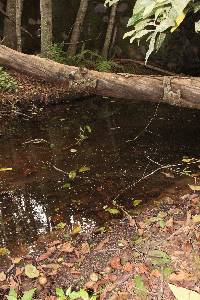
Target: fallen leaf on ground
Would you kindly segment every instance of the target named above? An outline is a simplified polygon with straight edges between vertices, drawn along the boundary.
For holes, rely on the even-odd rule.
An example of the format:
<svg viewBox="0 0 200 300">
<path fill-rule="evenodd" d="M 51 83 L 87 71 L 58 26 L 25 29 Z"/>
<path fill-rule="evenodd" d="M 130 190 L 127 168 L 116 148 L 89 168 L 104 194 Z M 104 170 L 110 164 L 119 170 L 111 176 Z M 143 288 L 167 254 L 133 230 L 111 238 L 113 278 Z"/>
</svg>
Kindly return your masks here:
<svg viewBox="0 0 200 300">
<path fill-rule="evenodd" d="M 200 186 L 198 185 L 189 185 L 190 189 L 194 191 L 200 191 Z"/>
<path fill-rule="evenodd" d="M 0 272 L 0 282 L 2 282 L 6 280 L 6 274 L 4 272 Z"/>
<path fill-rule="evenodd" d="M 186 256 L 187 256 L 191 253 L 192 249 L 193 248 L 191 243 L 188 241 L 183 245 L 183 250 Z"/>
<path fill-rule="evenodd" d="M 67 243 L 62 244 L 59 250 L 62 252 L 68 253 L 72 253 L 74 250 L 74 248 L 70 242 L 65 242 Z"/>
<path fill-rule="evenodd" d="M 38 262 L 45 260 L 51 256 L 56 250 L 56 247 L 54 246 L 50 248 L 47 250 L 48 251 L 44 253 L 39 256 L 36 260 Z"/>
<path fill-rule="evenodd" d="M 104 247 L 107 242 L 108 244 L 109 238 L 107 238 L 103 240 L 96 246 L 95 250 L 98 251 L 102 250 Z"/>
<path fill-rule="evenodd" d="M 128 262 L 123 266 L 123 270 L 126 272 L 132 272 L 133 270 L 133 264 L 132 264 L 129 262 Z"/>
<path fill-rule="evenodd" d="M 109 263 L 112 268 L 115 269 L 120 269 L 122 267 L 120 261 L 120 257 L 119 256 L 116 256 L 112 257 L 112 258 Z"/>
<path fill-rule="evenodd" d="M 32 278 L 36 278 L 39 277 L 39 272 L 36 267 L 31 264 L 27 264 L 26 266 L 25 264 L 25 275 L 28 277 L 32 279 Z"/>
<path fill-rule="evenodd" d="M 176 282 L 177 281 L 189 280 L 191 279 L 191 275 L 186 272 L 185 273 L 182 269 L 181 271 L 177 273 L 173 273 L 169 276 L 169 280 L 172 281 Z"/>
<path fill-rule="evenodd" d="M 16 269 L 15 275 L 16 277 L 21 275 L 23 273 L 24 269 L 22 266 L 22 268 L 18 267 Z"/>
<path fill-rule="evenodd" d="M 82 243 L 81 248 L 81 252 L 82 254 L 86 254 L 90 253 L 90 247 L 88 243 L 87 242 L 83 242 L 85 243 Z"/>
<path fill-rule="evenodd" d="M 169 287 L 172 292 L 176 298 L 178 300 L 200 300 L 200 294 L 194 291 L 184 288 L 175 286 L 176 285 L 169 284 Z"/>
</svg>

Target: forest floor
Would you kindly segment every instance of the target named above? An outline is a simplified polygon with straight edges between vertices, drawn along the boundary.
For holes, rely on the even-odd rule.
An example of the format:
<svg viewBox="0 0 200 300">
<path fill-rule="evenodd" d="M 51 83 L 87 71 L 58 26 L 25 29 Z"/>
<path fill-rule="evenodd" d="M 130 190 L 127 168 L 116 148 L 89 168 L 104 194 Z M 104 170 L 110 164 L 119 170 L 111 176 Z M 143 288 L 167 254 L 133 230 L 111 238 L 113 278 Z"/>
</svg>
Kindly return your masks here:
<svg viewBox="0 0 200 300">
<path fill-rule="evenodd" d="M 177 300 L 200 299 L 200 283 L 200 195 L 188 188 L 184 189 L 168 189 L 157 201 L 157 205 L 143 207 L 141 212 L 131 217 L 127 212 L 123 220 L 112 223 L 107 231 L 101 230 L 92 234 L 80 234 L 78 227 L 71 233 L 64 227 L 54 233 L 50 238 L 44 237 L 29 249 L 29 253 L 15 257 L 11 256 L 1 249 L 1 255 L 5 264 L 0 271 L 0 291 L 1 299 L 5 299 L 10 287 L 14 288 L 21 296 L 26 290 L 34 289 L 34 299 L 57 300 L 72 299 L 129 300 L 150 299 Z M 64 294 L 70 286 L 73 291 L 68 290 L 69 298 Z M 174 289 L 175 297 L 170 289 Z M 91 294 L 98 296 L 92 298 Z M 22 298 L 23 300 L 33 298 Z M 13 300 L 18 298 L 8 298 Z"/>
</svg>

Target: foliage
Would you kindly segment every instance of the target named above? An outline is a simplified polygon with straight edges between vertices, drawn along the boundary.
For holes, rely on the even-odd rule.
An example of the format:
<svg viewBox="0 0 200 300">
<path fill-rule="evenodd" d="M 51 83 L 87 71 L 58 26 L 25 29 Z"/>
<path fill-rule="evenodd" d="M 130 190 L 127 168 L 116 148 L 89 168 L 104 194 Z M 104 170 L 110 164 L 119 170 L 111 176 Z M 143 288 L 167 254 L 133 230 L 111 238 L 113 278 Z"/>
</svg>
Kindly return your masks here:
<svg viewBox="0 0 200 300">
<path fill-rule="evenodd" d="M 12 287 L 9 292 L 8 296 L 5 297 L 9 300 L 32 300 L 33 298 L 33 296 L 36 290 L 35 288 L 28 291 L 25 291 L 22 297 L 19 298 L 16 292 Z"/>
<path fill-rule="evenodd" d="M 74 300 L 78 299 L 87 300 L 96 300 L 96 296 L 94 296 L 94 295 L 90 297 L 87 291 L 83 289 L 81 289 L 78 291 L 72 291 L 71 287 L 69 287 L 66 291 L 65 293 L 64 290 L 60 288 L 56 288 L 56 295 L 58 300 L 67 300 L 69 299 Z"/>
<path fill-rule="evenodd" d="M 59 63 L 66 63 L 65 53 L 63 49 L 64 44 L 62 43 L 54 43 L 50 48 L 47 53 L 47 58 L 48 58 Z"/>
<path fill-rule="evenodd" d="M 124 36 L 124 38 L 129 37 L 132 44 L 135 41 L 139 42 L 144 38 L 148 44 L 149 48 L 146 54 L 146 62 L 152 53 L 159 50 L 168 32 L 174 32 L 178 28 L 185 18 L 187 14 L 191 13 L 195 14 L 200 11 L 200 6 L 199 1 L 189 0 L 137 0 L 134 7 L 132 15 L 128 22 L 127 27 L 132 27 L 133 29 L 127 32 Z M 195 23 L 195 31 L 200 33 L 200 20 Z M 111 5 L 118 2 L 120 0 L 106 0 L 105 3 Z"/>
<path fill-rule="evenodd" d="M 0 91 L 15 92 L 17 91 L 18 86 L 17 81 L 4 70 L 2 69 L 4 68 L 0 67 Z"/>
</svg>

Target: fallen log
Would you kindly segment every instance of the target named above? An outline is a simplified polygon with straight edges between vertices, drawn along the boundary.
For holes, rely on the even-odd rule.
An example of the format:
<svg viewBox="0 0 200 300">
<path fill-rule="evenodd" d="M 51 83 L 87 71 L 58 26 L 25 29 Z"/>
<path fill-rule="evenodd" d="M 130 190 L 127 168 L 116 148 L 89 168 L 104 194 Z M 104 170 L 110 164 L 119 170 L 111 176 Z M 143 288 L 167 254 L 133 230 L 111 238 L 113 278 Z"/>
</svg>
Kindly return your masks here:
<svg viewBox="0 0 200 300">
<path fill-rule="evenodd" d="M 177 106 L 200 109 L 200 78 L 172 76 L 156 76 L 136 75 L 121 73 L 116 74 L 112 73 L 99 72 L 61 64 L 36 56 L 23 54 L 4 46 L 0 46 L 0 65 L 41 79 L 47 82 L 56 82 L 65 86 L 69 93 L 83 95 L 99 95 L 99 96 L 138 101 L 147 101 L 161 103 L 166 103 Z"/>
</svg>

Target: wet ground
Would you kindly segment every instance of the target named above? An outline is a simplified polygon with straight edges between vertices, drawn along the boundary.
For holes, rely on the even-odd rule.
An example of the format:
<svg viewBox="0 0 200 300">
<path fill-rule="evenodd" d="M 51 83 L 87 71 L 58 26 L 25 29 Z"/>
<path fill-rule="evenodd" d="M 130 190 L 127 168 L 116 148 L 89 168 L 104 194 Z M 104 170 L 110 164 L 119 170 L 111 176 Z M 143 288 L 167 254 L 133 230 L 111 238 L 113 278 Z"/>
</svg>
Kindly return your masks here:
<svg viewBox="0 0 200 300">
<path fill-rule="evenodd" d="M 24 116 L 16 121 L 2 121 L 0 141 L 0 227 L 1 242 L 0 247 L 7 247 L 12 251 L 18 245 L 29 244 L 36 240 L 41 234 L 51 232 L 56 225 L 62 222 L 72 226 L 80 223 L 82 231 L 90 231 L 97 227 L 103 226 L 113 218 L 120 218 L 120 215 L 114 216 L 105 210 L 105 206 L 113 207 L 112 201 L 117 197 L 117 201 L 127 209 L 134 209 L 133 200 L 142 200 L 140 207 L 152 199 L 157 198 L 164 189 L 180 180 L 180 174 L 167 170 L 157 172 L 145 180 L 134 186 L 134 182 L 158 168 L 160 164 L 164 165 L 181 163 L 183 156 L 198 158 L 200 145 L 200 112 L 171 107 L 163 105 L 128 103 L 105 99 L 85 99 L 63 105 L 53 106 L 39 115 L 30 119 Z M 2 170 L 1 168 L 12 168 L 12 170 Z M 187 172 L 182 166 L 181 171 Z"/>
</svg>

